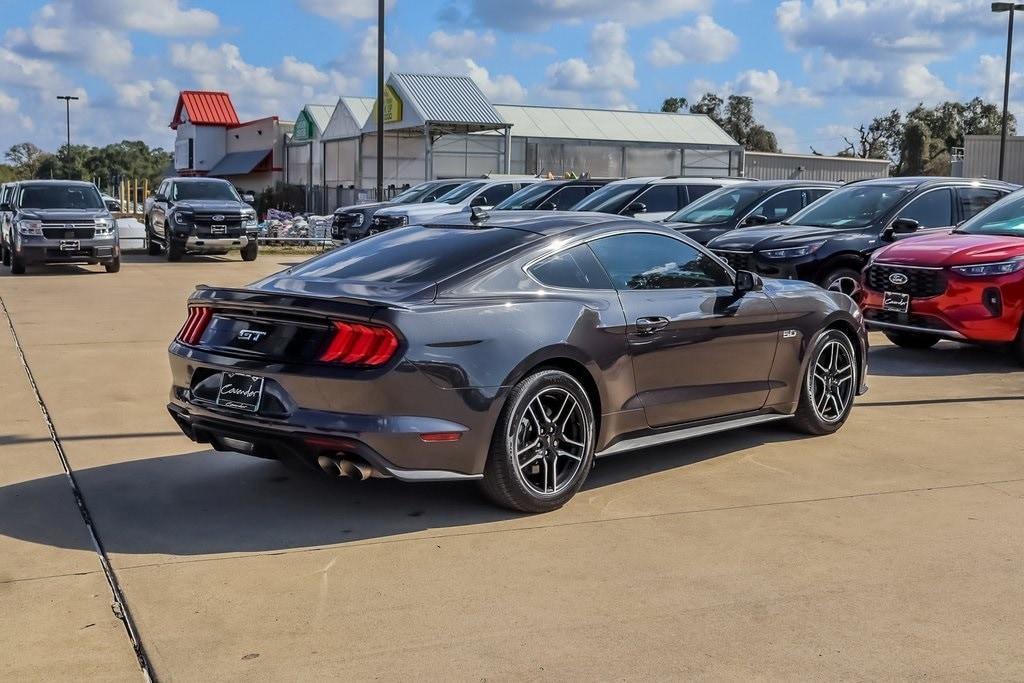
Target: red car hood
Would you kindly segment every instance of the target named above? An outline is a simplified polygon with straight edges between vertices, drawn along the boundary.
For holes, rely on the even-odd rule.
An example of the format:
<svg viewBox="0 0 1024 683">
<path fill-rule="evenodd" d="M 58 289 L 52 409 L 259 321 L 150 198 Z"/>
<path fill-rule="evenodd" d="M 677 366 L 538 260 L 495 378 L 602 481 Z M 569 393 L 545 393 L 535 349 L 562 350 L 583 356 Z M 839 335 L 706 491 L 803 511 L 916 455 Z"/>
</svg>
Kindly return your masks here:
<svg viewBox="0 0 1024 683">
<path fill-rule="evenodd" d="M 901 240 L 880 250 L 876 255 L 875 261 L 903 265 L 942 267 L 996 262 L 1024 256 L 1024 238 L 1007 236 L 959 234 L 944 232 L 939 234 L 925 235 Z"/>
</svg>

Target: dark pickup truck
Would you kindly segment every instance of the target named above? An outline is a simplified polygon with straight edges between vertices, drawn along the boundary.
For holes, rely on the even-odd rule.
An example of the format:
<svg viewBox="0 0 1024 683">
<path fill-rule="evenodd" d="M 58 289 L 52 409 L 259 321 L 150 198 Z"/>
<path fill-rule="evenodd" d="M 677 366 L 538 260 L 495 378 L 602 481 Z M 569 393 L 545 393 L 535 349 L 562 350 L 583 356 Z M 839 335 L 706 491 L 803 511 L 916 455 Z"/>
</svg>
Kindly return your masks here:
<svg viewBox="0 0 1024 683">
<path fill-rule="evenodd" d="M 4 228 L 0 240 L 0 256 L 14 275 L 24 274 L 27 266 L 50 264 L 102 264 L 107 272 L 114 273 L 120 270 L 120 255 L 117 223 L 105 205 L 96 186 L 87 182 L 59 180 L 34 180 L 16 183 L 5 187 L 0 199 L 0 224 Z"/>
<path fill-rule="evenodd" d="M 212 178 L 169 178 L 162 181 L 154 195 L 145 201 L 145 229 L 148 254 L 156 256 L 165 251 L 169 261 L 179 261 L 185 253 L 220 255 L 239 249 L 243 260 L 252 261 L 257 258 L 258 250 L 257 238 L 258 224 L 255 210 L 242 200 L 233 186 L 228 181 Z"/>
</svg>

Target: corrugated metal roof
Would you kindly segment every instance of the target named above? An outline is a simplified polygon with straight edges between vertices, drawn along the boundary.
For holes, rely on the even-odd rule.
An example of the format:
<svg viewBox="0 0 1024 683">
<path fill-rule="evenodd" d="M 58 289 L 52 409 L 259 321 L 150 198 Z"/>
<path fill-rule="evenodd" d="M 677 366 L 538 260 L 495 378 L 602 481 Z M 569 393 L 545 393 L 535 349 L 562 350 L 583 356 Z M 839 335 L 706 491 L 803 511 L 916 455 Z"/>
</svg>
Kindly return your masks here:
<svg viewBox="0 0 1024 683">
<path fill-rule="evenodd" d="M 313 104 L 308 104 L 304 107 L 317 129 L 321 135 L 326 129 L 334 112 L 335 105 Z"/>
<path fill-rule="evenodd" d="M 272 149 L 228 153 L 208 173 L 212 176 L 223 176 L 242 175 L 250 173 L 265 159 L 273 153 Z"/>
<path fill-rule="evenodd" d="M 694 145 L 739 146 L 729 135 L 707 116 L 699 115 L 574 108 L 544 107 L 517 105 L 494 105 L 497 112 L 512 125 L 512 136 L 561 139 L 602 140 L 624 142 L 666 143 L 676 145 Z"/>
<path fill-rule="evenodd" d="M 413 127 L 427 123 L 459 124 L 486 127 L 504 127 L 506 122 L 470 77 L 446 74 L 426 74 L 392 73 L 388 81 L 402 100 L 404 113 L 402 127 Z M 363 131 L 375 130 L 376 122 L 369 116 Z M 387 128 L 395 128 L 394 124 L 388 124 Z"/>
<path fill-rule="evenodd" d="M 344 96 L 340 98 L 343 104 L 348 107 L 353 119 L 359 123 L 360 127 L 365 123 L 370 116 L 375 102 L 375 98 L 369 97 L 356 97 Z"/>
<path fill-rule="evenodd" d="M 195 125 L 235 125 L 239 123 L 239 118 L 228 93 L 216 91 L 181 91 L 170 127 L 175 130 L 181 121 L 181 114 L 183 107 L 187 113 L 188 120 Z"/>
<path fill-rule="evenodd" d="M 342 96 L 340 97 L 329 122 L 322 135 L 322 140 L 328 140 L 345 139 L 359 136 L 363 127 L 370 115 L 375 99 L 367 97 Z"/>
</svg>

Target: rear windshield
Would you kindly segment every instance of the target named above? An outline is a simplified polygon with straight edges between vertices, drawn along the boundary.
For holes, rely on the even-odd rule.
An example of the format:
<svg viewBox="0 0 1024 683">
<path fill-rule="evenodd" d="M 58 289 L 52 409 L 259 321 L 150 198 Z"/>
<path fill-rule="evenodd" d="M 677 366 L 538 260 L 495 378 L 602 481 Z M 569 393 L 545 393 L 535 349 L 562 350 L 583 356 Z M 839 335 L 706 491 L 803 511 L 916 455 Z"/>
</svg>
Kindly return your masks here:
<svg viewBox="0 0 1024 683">
<path fill-rule="evenodd" d="M 97 189 L 89 185 L 27 185 L 22 188 L 19 204 L 19 208 L 38 209 L 105 209 L 104 204 Z"/>
<path fill-rule="evenodd" d="M 313 279 L 326 278 L 351 281 L 393 283 L 435 283 L 512 248 L 538 238 L 536 234 L 518 230 L 502 228 L 449 228 L 410 226 L 360 240 L 296 267 L 292 272 L 295 276 Z"/>
<path fill-rule="evenodd" d="M 185 183 L 173 183 L 171 200 L 175 201 L 188 200 L 212 200 L 241 201 L 231 184 L 216 182 L 187 182 Z"/>
</svg>

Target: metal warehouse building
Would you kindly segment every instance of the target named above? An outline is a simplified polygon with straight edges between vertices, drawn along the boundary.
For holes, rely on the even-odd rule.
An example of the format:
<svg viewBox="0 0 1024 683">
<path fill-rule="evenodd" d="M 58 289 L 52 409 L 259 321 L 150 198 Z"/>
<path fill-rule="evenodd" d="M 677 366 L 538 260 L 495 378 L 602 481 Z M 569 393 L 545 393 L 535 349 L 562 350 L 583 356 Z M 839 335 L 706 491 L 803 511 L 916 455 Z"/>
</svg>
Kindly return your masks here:
<svg viewBox="0 0 1024 683">
<path fill-rule="evenodd" d="M 1000 135 L 966 135 L 962 161 L 954 155 L 953 174 L 961 177 L 976 178 L 998 178 Z M 1005 172 L 1004 179 L 1009 182 L 1024 185 L 1024 136 L 1008 136 L 1005 155 Z"/>
</svg>

